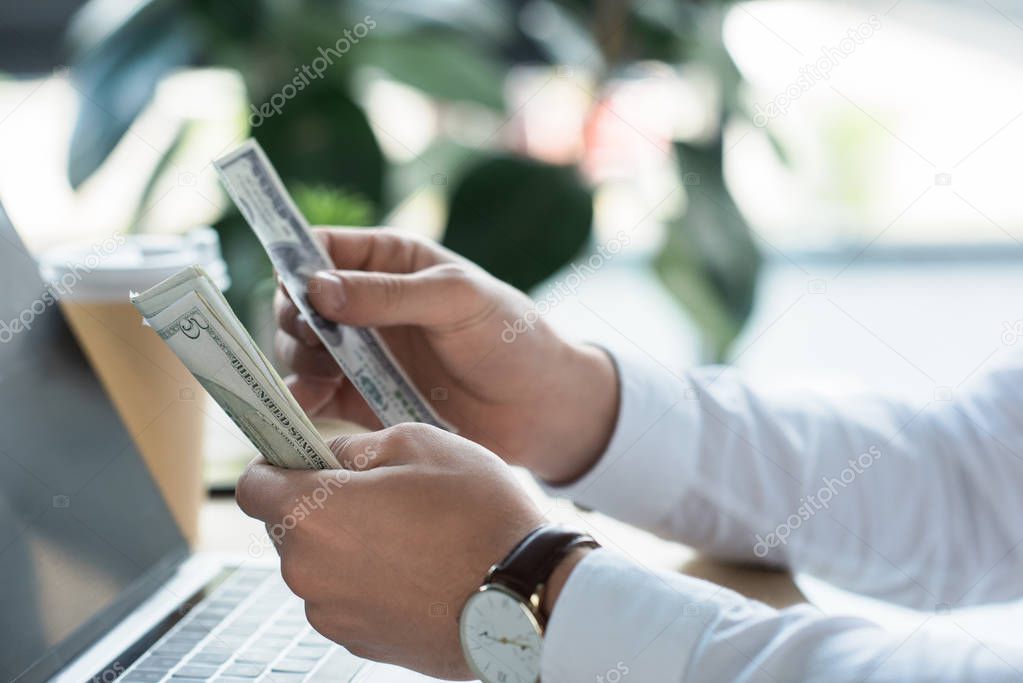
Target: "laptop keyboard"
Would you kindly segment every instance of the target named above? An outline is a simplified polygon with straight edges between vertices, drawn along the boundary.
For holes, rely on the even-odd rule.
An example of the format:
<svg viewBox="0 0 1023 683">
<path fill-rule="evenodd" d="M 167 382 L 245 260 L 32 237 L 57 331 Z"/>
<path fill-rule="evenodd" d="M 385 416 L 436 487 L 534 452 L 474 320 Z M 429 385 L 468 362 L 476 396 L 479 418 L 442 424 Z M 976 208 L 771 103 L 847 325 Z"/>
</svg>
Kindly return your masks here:
<svg viewBox="0 0 1023 683">
<path fill-rule="evenodd" d="M 117 679 L 118 683 L 269 683 L 343 683 L 351 680 L 365 662 L 313 630 L 306 621 L 303 603 L 289 591 L 276 571 L 259 568 L 240 568 L 197 605 Z"/>
</svg>

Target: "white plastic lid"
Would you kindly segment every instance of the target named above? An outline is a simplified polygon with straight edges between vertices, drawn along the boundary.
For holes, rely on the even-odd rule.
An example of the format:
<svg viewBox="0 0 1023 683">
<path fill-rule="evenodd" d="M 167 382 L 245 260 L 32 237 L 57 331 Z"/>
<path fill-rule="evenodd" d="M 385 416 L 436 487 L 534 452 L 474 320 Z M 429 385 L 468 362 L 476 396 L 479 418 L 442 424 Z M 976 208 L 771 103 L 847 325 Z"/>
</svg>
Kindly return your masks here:
<svg viewBox="0 0 1023 683">
<path fill-rule="evenodd" d="M 143 291 L 190 265 L 200 265 L 223 291 L 230 285 L 230 279 L 220 251 L 218 235 L 211 227 L 202 226 L 182 235 L 117 235 L 96 243 L 71 243 L 48 250 L 40 256 L 40 267 L 44 279 L 51 284 L 61 297 L 75 301 L 98 301 L 127 302 L 129 291 Z"/>
</svg>

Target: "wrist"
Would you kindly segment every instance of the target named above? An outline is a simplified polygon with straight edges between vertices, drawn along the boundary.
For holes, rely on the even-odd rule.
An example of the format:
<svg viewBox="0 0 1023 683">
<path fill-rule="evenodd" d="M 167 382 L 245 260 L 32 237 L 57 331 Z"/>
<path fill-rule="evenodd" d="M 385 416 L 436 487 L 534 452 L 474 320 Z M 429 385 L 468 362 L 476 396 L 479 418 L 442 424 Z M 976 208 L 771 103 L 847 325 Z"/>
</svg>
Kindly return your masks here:
<svg viewBox="0 0 1023 683">
<path fill-rule="evenodd" d="M 547 581 L 540 607 L 541 612 L 545 619 L 549 620 L 563 589 L 575 568 L 594 549 L 585 547 L 575 549 L 563 558 L 551 573 Z"/>
<path fill-rule="evenodd" d="M 551 396 L 554 402 L 550 407 L 558 417 L 555 430 L 549 437 L 549 443 L 558 449 L 546 454 L 542 461 L 534 463 L 530 468 L 539 477 L 552 485 L 564 485 L 580 477 L 590 470 L 606 449 L 614 432 L 619 408 L 619 381 L 616 366 L 606 351 L 596 346 L 580 344 L 566 344 L 564 357 L 557 373 L 562 377 L 561 388 Z"/>
</svg>

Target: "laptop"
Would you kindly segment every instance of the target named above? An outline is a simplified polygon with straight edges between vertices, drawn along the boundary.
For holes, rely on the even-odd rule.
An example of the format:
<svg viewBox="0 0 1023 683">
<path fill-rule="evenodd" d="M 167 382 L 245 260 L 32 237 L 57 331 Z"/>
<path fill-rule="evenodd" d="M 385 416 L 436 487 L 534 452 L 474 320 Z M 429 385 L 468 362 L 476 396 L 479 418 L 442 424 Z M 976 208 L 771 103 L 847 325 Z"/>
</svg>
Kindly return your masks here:
<svg viewBox="0 0 1023 683">
<path fill-rule="evenodd" d="M 141 458 L 42 281 L 37 266 L 0 209 L 0 681 L 79 683 L 326 683 L 433 680 L 405 670 L 361 660 L 314 631 L 305 620 L 303 603 L 285 587 L 275 562 L 191 553 Z"/>
</svg>

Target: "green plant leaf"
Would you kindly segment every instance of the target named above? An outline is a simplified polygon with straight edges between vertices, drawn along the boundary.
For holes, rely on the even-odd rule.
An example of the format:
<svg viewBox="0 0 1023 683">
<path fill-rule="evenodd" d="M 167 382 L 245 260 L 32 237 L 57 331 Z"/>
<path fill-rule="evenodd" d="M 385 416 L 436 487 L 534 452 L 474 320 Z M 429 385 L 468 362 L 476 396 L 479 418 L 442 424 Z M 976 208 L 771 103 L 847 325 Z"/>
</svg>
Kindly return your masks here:
<svg viewBox="0 0 1023 683">
<path fill-rule="evenodd" d="M 523 290 L 529 290 L 553 274 L 578 254 L 590 236 L 593 210 L 591 193 L 582 183 L 574 168 L 546 164 L 532 160 L 508 156 L 488 158 L 470 168 L 453 188 L 448 219 L 443 243 L 481 266 L 499 278 Z"/>
<path fill-rule="evenodd" d="M 722 361 L 752 310 L 756 281 L 761 262 L 760 253 L 725 184 L 723 175 L 721 138 L 712 144 L 699 147 L 676 142 L 676 151 L 689 201 L 684 214 L 669 225 L 668 239 L 655 262 L 655 269 L 671 294 L 688 310 L 705 335 L 711 361 Z"/>
<path fill-rule="evenodd" d="M 317 185 L 298 184 L 292 190 L 292 194 L 298 207 L 311 225 L 366 226 L 373 225 L 374 206 L 360 196 L 321 184 Z"/>
<path fill-rule="evenodd" d="M 253 136 L 257 137 L 287 185 L 302 183 L 309 185 L 326 184 L 337 189 L 362 196 L 374 206 L 374 213 L 381 207 L 383 195 L 384 158 L 365 113 L 339 84 L 325 79 L 311 83 L 283 105 L 279 114 L 274 114 L 252 129 Z"/>
<path fill-rule="evenodd" d="M 475 102 L 495 110 L 503 110 L 503 70 L 491 55 L 472 42 L 452 32 L 423 31 L 402 35 L 379 36 L 365 42 L 353 55 L 362 63 L 381 68 L 395 79 L 440 99 Z"/>
<path fill-rule="evenodd" d="M 158 82 L 170 72 L 192 62 L 195 55 L 194 37 L 187 20 L 177 3 L 163 0 L 151 0 L 133 13 L 96 45 L 82 47 L 71 65 L 71 79 L 79 95 L 80 106 L 70 145 L 68 176 L 73 187 L 79 186 L 102 164 L 152 97 Z"/>
</svg>

